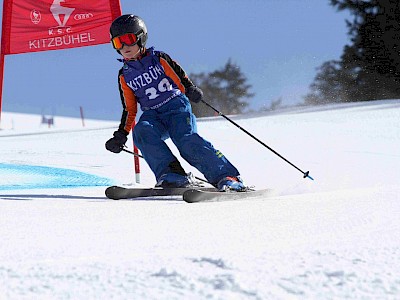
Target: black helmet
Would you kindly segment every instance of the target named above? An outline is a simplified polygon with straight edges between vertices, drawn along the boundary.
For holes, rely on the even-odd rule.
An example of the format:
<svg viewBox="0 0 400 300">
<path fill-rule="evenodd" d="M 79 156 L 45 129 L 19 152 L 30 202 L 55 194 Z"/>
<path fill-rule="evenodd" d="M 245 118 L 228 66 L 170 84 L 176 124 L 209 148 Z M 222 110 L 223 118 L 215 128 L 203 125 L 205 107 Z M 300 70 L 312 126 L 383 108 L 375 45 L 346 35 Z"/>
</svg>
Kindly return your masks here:
<svg viewBox="0 0 400 300">
<path fill-rule="evenodd" d="M 110 27 L 110 31 L 111 39 L 123 35 L 127 33 L 131 33 L 135 34 L 138 40 L 138 47 L 145 47 L 147 40 L 147 29 L 145 24 L 143 20 L 139 17 L 131 14 L 126 14 L 128 15 L 123 15 L 119 17 L 113 21 Z"/>
</svg>

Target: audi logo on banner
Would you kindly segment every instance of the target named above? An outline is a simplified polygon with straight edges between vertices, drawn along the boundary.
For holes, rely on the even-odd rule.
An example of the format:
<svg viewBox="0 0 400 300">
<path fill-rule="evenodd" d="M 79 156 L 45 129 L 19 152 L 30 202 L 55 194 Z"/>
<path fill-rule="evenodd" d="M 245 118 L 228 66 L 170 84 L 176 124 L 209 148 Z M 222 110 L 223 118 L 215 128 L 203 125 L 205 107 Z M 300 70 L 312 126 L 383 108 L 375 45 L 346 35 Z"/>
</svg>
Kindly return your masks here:
<svg viewBox="0 0 400 300">
<path fill-rule="evenodd" d="M 75 20 L 83 20 L 88 19 L 93 17 L 93 14 L 91 13 L 82 13 L 80 14 L 75 14 L 74 17 Z"/>
</svg>

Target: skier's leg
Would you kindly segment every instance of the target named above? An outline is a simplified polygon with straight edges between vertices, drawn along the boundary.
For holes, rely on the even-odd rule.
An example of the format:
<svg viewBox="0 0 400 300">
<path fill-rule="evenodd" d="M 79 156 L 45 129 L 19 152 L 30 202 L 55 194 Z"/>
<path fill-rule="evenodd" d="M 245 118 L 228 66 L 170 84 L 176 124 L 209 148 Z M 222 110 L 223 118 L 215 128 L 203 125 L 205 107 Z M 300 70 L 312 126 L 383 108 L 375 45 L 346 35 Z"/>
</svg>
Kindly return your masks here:
<svg viewBox="0 0 400 300">
<path fill-rule="evenodd" d="M 173 154 L 164 141 L 169 136 L 163 125 L 159 120 L 154 112 L 150 111 L 146 111 L 142 115 L 140 119 L 133 129 L 133 138 L 135 144 L 141 152 L 144 158 L 155 175 L 157 182 L 163 174 L 170 173 L 175 173 L 183 176 L 187 175 L 177 159 Z"/>
<path fill-rule="evenodd" d="M 175 101 L 168 107 L 170 116 L 164 120 L 168 120 L 168 125 L 166 127 L 172 140 L 179 150 L 182 157 L 190 164 L 201 172 L 210 183 L 217 185 L 220 180 L 228 176 L 235 177 L 239 176 L 238 170 L 228 161 L 226 157 L 209 142 L 202 138 L 197 132 L 197 127 L 195 117 L 192 113 L 190 105 L 186 97 L 180 97 L 180 104 Z"/>
</svg>

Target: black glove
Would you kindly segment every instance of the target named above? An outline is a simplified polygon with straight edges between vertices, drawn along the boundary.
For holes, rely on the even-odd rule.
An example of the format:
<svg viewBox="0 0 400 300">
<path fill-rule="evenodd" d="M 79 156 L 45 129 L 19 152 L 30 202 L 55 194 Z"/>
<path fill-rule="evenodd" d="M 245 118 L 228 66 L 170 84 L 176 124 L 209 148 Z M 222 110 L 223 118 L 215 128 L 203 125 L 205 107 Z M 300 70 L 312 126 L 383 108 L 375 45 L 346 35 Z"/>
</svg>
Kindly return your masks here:
<svg viewBox="0 0 400 300">
<path fill-rule="evenodd" d="M 189 99 L 191 101 L 195 103 L 198 103 L 203 100 L 203 93 L 201 89 L 196 86 L 191 86 L 186 89 L 186 95 Z"/>
<path fill-rule="evenodd" d="M 106 149 L 114 153 L 120 153 L 122 150 L 127 140 L 127 135 L 124 131 L 118 130 L 119 131 L 115 131 L 113 135 L 114 137 L 108 140 L 105 144 Z"/>
</svg>

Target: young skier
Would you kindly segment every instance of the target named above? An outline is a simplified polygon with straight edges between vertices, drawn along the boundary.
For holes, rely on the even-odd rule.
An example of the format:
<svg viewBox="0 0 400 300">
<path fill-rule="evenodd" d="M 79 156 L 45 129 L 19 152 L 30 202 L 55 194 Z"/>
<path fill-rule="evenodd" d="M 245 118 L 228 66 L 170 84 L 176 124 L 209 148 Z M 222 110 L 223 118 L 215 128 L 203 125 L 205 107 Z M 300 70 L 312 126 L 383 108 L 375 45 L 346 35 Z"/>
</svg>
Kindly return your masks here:
<svg viewBox="0 0 400 300">
<path fill-rule="evenodd" d="M 113 137 L 106 142 L 106 149 L 115 153 L 121 153 L 136 117 L 138 102 L 143 112 L 133 131 L 133 140 L 156 177 L 156 187 L 188 187 L 194 182 L 184 170 L 164 141 L 170 137 L 183 158 L 191 165 L 199 170 L 209 182 L 221 191 L 231 190 L 236 191 L 242 191 L 246 189 L 237 170 L 220 151 L 216 150 L 211 143 L 203 139 L 197 132 L 196 119 L 192 112 L 189 100 L 196 103 L 202 101 L 203 93 L 188 77 L 182 68 L 166 53 L 145 47 L 148 35 L 145 23 L 140 17 L 133 15 L 123 15 L 114 20 L 110 28 L 112 46 L 124 57 L 120 61 L 124 64 L 119 72 L 118 79 L 119 88 L 123 109 L 121 120 L 118 130 L 114 132 Z"/>
</svg>

